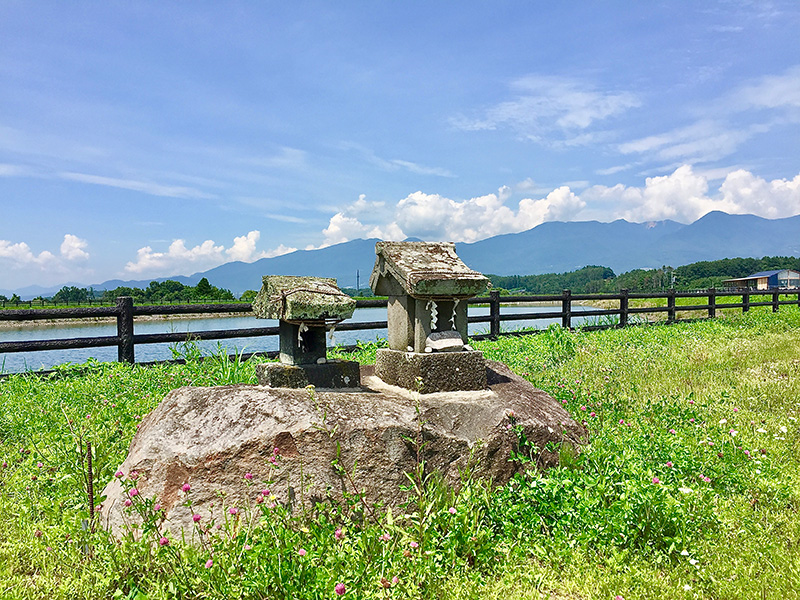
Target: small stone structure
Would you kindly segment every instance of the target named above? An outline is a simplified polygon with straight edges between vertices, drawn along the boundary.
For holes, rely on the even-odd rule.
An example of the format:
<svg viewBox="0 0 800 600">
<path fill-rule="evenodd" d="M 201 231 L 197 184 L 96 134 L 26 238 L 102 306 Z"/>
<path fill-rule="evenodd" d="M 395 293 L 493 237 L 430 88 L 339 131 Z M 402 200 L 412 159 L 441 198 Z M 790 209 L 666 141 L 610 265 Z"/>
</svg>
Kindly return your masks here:
<svg viewBox="0 0 800 600">
<path fill-rule="evenodd" d="M 354 361 L 327 361 L 326 333 L 343 320 L 352 316 L 356 301 L 340 291 L 333 278 L 285 276 L 264 276 L 262 288 L 252 303 L 252 309 L 257 318 L 279 319 L 280 363 L 263 364 L 256 367 L 259 383 L 273 387 L 283 387 L 296 388 L 311 385 L 321 388 L 357 388 L 360 384 L 359 364 Z"/>
<path fill-rule="evenodd" d="M 377 242 L 376 247 L 376 262 L 369 282 L 374 294 L 388 296 L 388 349 L 379 349 L 376 358 L 376 375 L 388 383 L 426 393 L 442 391 L 477 390 L 486 388 L 486 369 L 483 355 L 467 346 L 467 299 L 485 291 L 489 282 L 485 276 L 468 268 L 456 255 L 454 243 L 436 242 Z"/>
</svg>

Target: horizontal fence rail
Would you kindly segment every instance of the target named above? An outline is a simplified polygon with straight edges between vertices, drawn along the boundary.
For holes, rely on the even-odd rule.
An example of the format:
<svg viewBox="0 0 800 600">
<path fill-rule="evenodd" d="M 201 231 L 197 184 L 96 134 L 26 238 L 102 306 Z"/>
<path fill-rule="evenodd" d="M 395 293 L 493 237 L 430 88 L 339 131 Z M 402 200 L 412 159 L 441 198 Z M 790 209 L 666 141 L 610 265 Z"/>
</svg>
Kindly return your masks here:
<svg viewBox="0 0 800 600">
<path fill-rule="evenodd" d="M 784 305 L 800 305 L 800 290 L 763 290 L 729 291 L 711 289 L 701 292 L 683 292 L 672 290 L 653 293 L 629 293 L 626 289 L 617 294 L 575 294 L 565 289 L 562 294 L 503 296 L 494 290 L 486 297 L 470 298 L 469 305 L 489 305 L 489 315 L 468 317 L 468 323 L 488 323 L 488 333 L 471 336 L 476 339 L 495 338 L 502 335 L 520 335 L 536 331 L 503 331 L 502 323 L 546 319 L 560 319 L 562 328 L 572 328 L 574 318 L 605 318 L 605 322 L 582 326 L 586 329 L 622 327 L 643 322 L 641 318 L 632 322 L 631 316 L 666 314 L 666 319 L 658 322 L 678 323 L 678 313 L 703 311 L 703 318 L 715 318 L 719 310 L 740 309 L 745 313 L 754 307 L 769 306 L 775 313 Z M 132 297 L 119 297 L 114 306 L 49 309 L 24 309 L 0 310 L 0 321 L 19 321 L 116 318 L 117 335 L 111 336 L 0 342 L 0 354 L 7 353 L 117 346 L 119 362 L 135 363 L 135 347 L 142 344 L 186 342 L 192 340 L 216 340 L 278 335 L 279 327 L 265 327 L 188 332 L 134 334 L 135 317 L 163 315 L 244 314 L 252 313 L 252 305 L 244 303 L 173 305 L 134 305 Z M 561 309 L 545 312 L 502 314 L 502 305 L 553 304 Z M 349 331 L 387 329 L 387 321 L 343 323 L 336 326 L 337 331 Z M 600 301 L 617 303 L 614 308 L 591 308 L 573 311 L 575 304 Z M 387 307 L 387 299 L 365 299 L 356 301 L 356 308 Z M 666 300 L 666 306 L 630 306 L 632 300 Z M 677 299 L 688 299 L 693 304 L 679 305 Z M 741 301 L 728 303 L 720 300 L 732 297 Z M 276 355 L 276 351 L 262 354 Z"/>
</svg>

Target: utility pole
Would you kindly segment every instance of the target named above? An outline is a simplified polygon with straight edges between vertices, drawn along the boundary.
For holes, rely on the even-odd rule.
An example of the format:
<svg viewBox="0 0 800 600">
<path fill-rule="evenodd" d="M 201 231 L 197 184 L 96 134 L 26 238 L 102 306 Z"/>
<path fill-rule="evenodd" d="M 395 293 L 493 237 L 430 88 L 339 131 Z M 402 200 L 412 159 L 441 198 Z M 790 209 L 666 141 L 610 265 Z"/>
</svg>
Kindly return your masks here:
<svg viewBox="0 0 800 600">
<path fill-rule="evenodd" d="M 360 296 L 360 272 L 357 268 L 357 296 Z"/>
</svg>

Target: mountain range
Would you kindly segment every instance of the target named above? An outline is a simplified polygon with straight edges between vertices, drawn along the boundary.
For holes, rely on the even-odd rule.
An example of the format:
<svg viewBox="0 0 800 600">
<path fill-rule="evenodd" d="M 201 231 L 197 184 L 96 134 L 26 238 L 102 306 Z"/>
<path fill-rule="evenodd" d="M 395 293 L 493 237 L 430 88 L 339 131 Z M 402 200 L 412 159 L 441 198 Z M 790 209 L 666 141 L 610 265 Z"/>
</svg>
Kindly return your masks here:
<svg viewBox="0 0 800 600">
<path fill-rule="evenodd" d="M 588 265 L 608 266 L 618 274 L 638 268 L 656 268 L 666 264 L 675 267 L 699 261 L 739 257 L 800 256 L 800 215 L 779 219 L 767 219 L 751 215 L 733 215 L 714 210 L 688 226 L 668 220 L 645 223 L 633 223 L 623 220 L 606 223 L 596 221 L 574 222 L 548 222 L 523 232 L 496 236 L 472 243 L 456 243 L 457 253 L 468 266 L 483 273 L 501 275 L 529 275 L 572 271 Z M 188 276 L 163 277 L 157 281 L 172 279 L 188 285 L 195 285 L 205 276 L 212 285 L 230 290 L 237 295 L 249 289 L 259 290 L 262 276 L 272 274 L 324 276 L 336 278 L 340 287 L 366 287 L 374 263 L 376 239 L 358 239 L 316 250 L 301 250 L 277 257 L 261 259 L 251 263 L 232 262 Z M 142 280 L 111 280 L 90 286 L 96 290 L 113 289 L 120 286 L 145 288 L 152 279 Z M 62 287 L 45 288 L 33 286 L 15 291 L 24 299 L 40 295 L 51 295 Z"/>
</svg>

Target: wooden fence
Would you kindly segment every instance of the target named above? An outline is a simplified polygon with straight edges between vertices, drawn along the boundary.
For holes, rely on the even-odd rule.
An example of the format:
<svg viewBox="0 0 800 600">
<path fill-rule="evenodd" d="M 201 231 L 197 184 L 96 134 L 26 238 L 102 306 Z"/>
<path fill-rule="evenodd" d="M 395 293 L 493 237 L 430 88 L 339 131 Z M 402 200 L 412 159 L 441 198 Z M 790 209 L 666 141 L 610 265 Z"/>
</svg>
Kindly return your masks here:
<svg viewBox="0 0 800 600">
<path fill-rule="evenodd" d="M 776 313 L 781 305 L 800 305 L 800 291 L 775 290 L 765 291 L 722 291 L 710 289 L 702 292 L 680 292 L 673 290 L 657 293 L 633 293 L 623 290 L 618 294 L 572 294 L 569 289 L 555 295 L 502 296 L 497 292 L 490 292 L 489 296 L 469 299 L 469 304 L 489 305 L 489 316 L 468 316 L 469 323 L 488 323 L 488 333 L 472 336 L 477 339 L 532 333 L 536 331 L 502 331 L 502 323 L 524 320 L 560 319 L 562 327 L 571 328 L 575 318 L 595 317 L 601 322 L 583 328 L 594 329 L 618 327 L 654 320 L 670 323 L 679 322 L 678 313 L 700 311 L 708 318 L 715 318 L 719 310 L 740 308 L 745 313 L 752 307 L 768 306 Z M 278 335 L 278 327 L 265 327 L 208 331 L 136 334 L 134 330 L 134 319 L 138 316 L 237 313 L 244 314 L 252 312 L 251 305 L 242 303 L 147 306 L 134 305 L 132 297 L 119 297 L 114 306 L 69 308 L 42 310 L 0 310 L 0 321 L 54 320 L 111 317 L 116 319 L 117 334 L 112 336 L 0 342 L 0 354 L 5 353 L 117 346 L 118 361 L 135 363 L 135 346 L 143 344 L 185 342 L 189 340 L 213 340 Z M 559 310 L 544 312 L 503 314 L 502 306 L 541 303 L 557 306 Z M 371 322 L 343 322 L 337 326 L 337 331 L 387 329 L 387 321 Z M 590 308 L 574 312 L 576 302 L 618 302 L 615 308 Z M 386 299 L 357 300 L 356 308 L 387 307 Z M 658 300 L 663 306 L 631 306 L 631 300 Z M 678 299 L 691 299 L 692 304 L 678 304 Z M 740 302 L 718 302 L 724 298 L 735 298 Z M 278 352 L 262 353 L 274 356 Z"/>
</svg>

